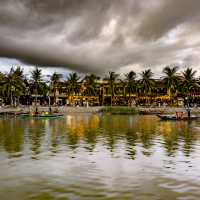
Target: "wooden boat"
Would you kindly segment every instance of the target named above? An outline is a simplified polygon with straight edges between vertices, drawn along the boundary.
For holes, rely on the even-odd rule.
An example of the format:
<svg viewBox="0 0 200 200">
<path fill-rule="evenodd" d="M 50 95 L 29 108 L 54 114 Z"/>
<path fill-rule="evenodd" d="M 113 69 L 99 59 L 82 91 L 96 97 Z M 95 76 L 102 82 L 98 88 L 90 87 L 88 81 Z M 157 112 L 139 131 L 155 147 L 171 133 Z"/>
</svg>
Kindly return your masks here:
<svg viewBox="0 0 200 200">
<path fill-rule="evenodd" d="M 176 115 L 157 115 L 157 117 L 158 117 L 162 120 L 168 120 L 179 121 L 183 120 L 182 121 L 186 120 L 184 121 L 191 120 L 196 120 L 200 119 L 200 116 L 191 116 L 190 118 L 186 117 L 179 118 L 178 119 Z"/>
<path fill-rule="evenodd" d="M 11 112 L 6 111 L 4 112 L 0 112 L 0 116 L 7 117 L 13 117 L 21 115 L 25 115 L 29 113 L 25 112 L 17 112 L 9 111 Z"/>
<path fill-rule="evenodd" d="M 40 114 L 24 114 L 18 115 L 18 117 L 25 118 L 40 118 L 44 119 L 49 118 L 54 118 L 63 117 L 64 115 L 60 113 L 45 114 L 44 114 L 38 113 Z"/>
</svg>

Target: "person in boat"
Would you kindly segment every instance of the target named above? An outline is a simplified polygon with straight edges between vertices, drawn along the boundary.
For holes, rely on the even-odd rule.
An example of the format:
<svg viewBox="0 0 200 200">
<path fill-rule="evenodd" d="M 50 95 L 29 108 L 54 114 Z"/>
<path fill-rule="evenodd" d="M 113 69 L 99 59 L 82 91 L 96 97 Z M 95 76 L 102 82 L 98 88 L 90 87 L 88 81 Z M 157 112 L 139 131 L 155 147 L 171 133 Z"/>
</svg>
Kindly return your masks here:
<svg viewBox="0 0 200 200">
<path fill-rule="evenodd" d="M 176 112 L 176 118 L 179 119 L 183 119 L 184 115 L 184 113 L 182 112 Z"/>
<path fill-rule="evenodd" d="M 37 106 L 36 109 L 33 115 L 38 115 L 39 114 Z"/>
<path fill-rule="evenodd" d="M 189 120 L 191 117 L 191 109 L 188 105 L 186 108 L 187 113 Z"/>
</svg>

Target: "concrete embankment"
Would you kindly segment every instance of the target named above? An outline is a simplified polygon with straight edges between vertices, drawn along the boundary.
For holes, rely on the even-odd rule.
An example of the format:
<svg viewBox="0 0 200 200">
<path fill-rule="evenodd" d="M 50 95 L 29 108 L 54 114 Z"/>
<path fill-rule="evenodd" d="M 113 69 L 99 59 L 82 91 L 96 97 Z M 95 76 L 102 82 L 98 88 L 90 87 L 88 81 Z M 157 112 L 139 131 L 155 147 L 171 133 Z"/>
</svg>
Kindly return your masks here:
<svg viewBox="0 0 200 200">
<path fill-rule="evenodd" d="M 179 112 L 184 112 L 186 111 L 185 108 L 181 107 L 135 107 L 135 113 L 144 114 L 156 114 L 160 113 L 163 114 Z M 67 114 L 68 113 L 94 113 L 101 112 L 102 109 L 106 107 L 75 107 L 63 106 L 61 107 L 51 107 L 52 111 L 55 112 L 55 111 L 58 112 Z M 21 107 L 13 108 L 9 107 L 5 108 L 5 107 L 0 108 L 0 113 L 8 112 L 9 113 L 18 113 L 22 112 L 24 113 L 28 112 L 32 111 L 31 112 L 35 111 L 35 107 L 31 106 L 32 107 Z M 49 111 L 49 107 L 38 107 L 38 111 L 41 112 L 45 111 L 43 112 Z M 199 113 L 200 115 L 200 108 L 192 108 L 191 112 L 194 113 Z M 113 107 L 114 109 L 119 110 L 120 110 L 123 108 L 123 113 L 125 109 L 126 110 L 128 111 L 129 108 L 127 107 Z M 120 114 L 120 111 L 119 112 L 118 114 Z M 129 114 L 129 112 L 126 113 Z"/>
<path fill-rule="evenodd" d="M 51 108 L 52 112 L 67 113 L 95 113 L 100 111 L 101 107 L 72 107 L 66 106 L 54 107 L 52 106 Z M 0 113 L 22 113 L 33 112 L 37 109 L 33 106 L 29 106 L 31 107 L 15 107 L 17 108 L 9 107 L 1 107 L 0 109 Z M 40 106 L 37 108 L 38 112 L 45 112 L 49 111 L 49 107 L 42 107 Z"/>
<path fill-rule="evenodd" d="M 148 114 L 159 114 L 157 113 L 164 114 L 173 114 L 177 112 L 186 112 L 186 108 L 182 107 L 155 107 L 151 108 L 143 107 L 139 107 L 137 108 L 136 108 L 139 113 Z M 191 107 L 191 112 L 195 114 L 200 114 L 200 107 L 196 108 L 196 107 L 192 108 Z"/>
</svg>

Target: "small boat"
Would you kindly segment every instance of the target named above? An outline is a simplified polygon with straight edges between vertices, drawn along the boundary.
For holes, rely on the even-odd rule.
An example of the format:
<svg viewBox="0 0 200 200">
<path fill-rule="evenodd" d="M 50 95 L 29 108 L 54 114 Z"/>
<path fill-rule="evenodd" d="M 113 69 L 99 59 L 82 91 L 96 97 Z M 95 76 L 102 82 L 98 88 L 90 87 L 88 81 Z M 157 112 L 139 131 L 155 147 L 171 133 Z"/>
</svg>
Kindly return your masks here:
<svg viewBox="0 0 200 200">
<path fill-rule="evenodd" d="M 190 118 L 186 117 L 177 118 L 177 116 L 175 115 L 157 115 L 157 117 L 158 117 L 162 120 L 168 120 L 179 121 L 183 121 L 186 120 L 184 121 L 190 120 L 188 121 L 192 120 L 196 120 L 200 119 L 200 116 L 191 116 Z"/>
<path fill-rule="evenodd" d="M 46 114 L 42 114 L 38 113 L 40 114 L 24 114 L 18 115 L 18 117 L 23 118 L 43 118 L 41 119 L 52 118 L 62 117 L 65 115 L 58 113 Z"/>
<path fill-rule="evenodd" d="M 5 111 L 4 112 L 0 112 L 0 116 L 15 116 L 16 114 L 16 112 L 13 112 L 9 111 L 11 112 Z"/>
<path fill-rule="evenodd" d="M 13 117 L 21 115 L 24 115 L 28 113 L 26 112 L 20 112 L 8 111 L 10 112 L 6 111 L 4 112 L 0 112 L 0 116 L 9 117 Z"/>
</svg>

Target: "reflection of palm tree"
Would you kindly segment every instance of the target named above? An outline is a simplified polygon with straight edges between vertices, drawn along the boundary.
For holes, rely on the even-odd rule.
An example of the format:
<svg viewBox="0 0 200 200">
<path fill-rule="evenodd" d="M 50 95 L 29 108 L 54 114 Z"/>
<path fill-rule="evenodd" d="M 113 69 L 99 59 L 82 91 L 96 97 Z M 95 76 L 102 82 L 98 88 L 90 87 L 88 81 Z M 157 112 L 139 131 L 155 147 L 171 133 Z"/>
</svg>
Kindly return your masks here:
<svg viewBox="0 0 200 200">
<path fill-rule="evenodd" d="M 77 134 L 74 134 L 74 132 L 70 132 L 69 130 L 67 140 L 69 146 L 72 150 L 76 150 L 74 149 L 78 148 L 78 145 L 77 145 L 79 141 L 79 138 Z"/>
<path fill-rule="evenodd" d="M 153 77 L 153 73 L 152 73 L 151 69 L 150 69 L 143 71 L 141 74 L 141 79 L 139 83 L 141 85 L 139 85 L 143 91 L 145 95 L 147 95 L 151 94 L 151 91 L 153 87 L 155 82 L 154 81 L 152 77 Z"/>
<path fill-rule="evenodd" d="M 171 98 L 172 97 L 172 93 L 176 91 L 178 83 L 177 77 L 176 73 L 178 69 L 178 67 L 175 67 L 177 66 L 171 68 L 168 66 L 163 69 L 163 74 L 164 72 L 165 76 L 163 80 L 165 85 L 166 85 L 167 89 L 168 96 Z"/>
<path fill-rule="evenodd" d="M 184 143 L 183 148 L 183 149 L 185 156 L 188 156 L 188 158 L 194 149 L 194 144 L 196 139 L 196 135 L 195 134 L 191 134 L 191 132 L 192 126 L 191 128 L 189 124 L 188 126 L 185 130 L 181 130 L 181 133 L 180 134 L 183 138 Z"/>
<path fill-rule="evenodd" d="M 164 146 L 167 152 L 168 156 L 176 155 L 174 154 L 177 152 L 179 144 L 178 142 L 179 136 L 178 138 L 179 133 L 178 135 L 177 131 L 173 131 L 175 130 L 171 131 L 171 132 L 166 134 L 165 131 L 163 134 Z M 166 131 L 165 128 L 164 130 Z"/>
<path fill-rule="evenodd" d="M 45 121 L 41 120 L 43 121 L 38 120 L 34 120 L 29 126 L 30 126 L 29 129 L 29 135 L 31 147 L 32 153 L 33 158 L 34 158 L 38 155 L 39 155 L 41 151 L 40 150 L 42 149 L 40 149 L 42 145 L 43 139 L 43 135 L 45 127 Z"/>
<path fill-rule="evenodd" d="M 93 152 L 94 149 L 96 145 L 97 141 L 97 135 L 98 131 L 95 129 L 91 129 L 90 131 L 86 131 L 85 134 L 85 139 L 87 146 L 86 144 L 85 149 L 89 151 L 89 152 Z"/>
<path fill-rule="evenodd" d="M 116 72 L 109 72 L 109 77 L 105 78 L 105 81 L 106 79 L 109 83 L 109 85 L 111 93 L 111 107 L 113 103 L 113 98 L 115 95 L 115 84 L 119 75 L 119 74 L 114 73 Z"/>
<path fill-rule="evenodd" d="M 6 122 L 8 123 L 4 123 L 4 120 L 1 120 L 0 123 L 0 146 L 4 148 L 6 152 L 10 154 L 10 156 L 15 156 L 16 154 L 14 153 L 19 153 L 23 150 L 24 138 L 24 122 L 17 120 L 11 119 Z M 20 154 L 17 155 L 20 156 Z"/>
<path fill-rule="evenodd" d="M 134 160 L 136 156 L 137 151 L 136 150 L 136 143 L 138 138 L 138 134 L 137 136 L 136 132 L 128 131 L 127 132 L 125 136 L 126 140 L 127 154 L 128 155 L 130 159 Z"/>
<path fill-rule="evenodd" d="M 153 131 L 150 133 L 146 131 L 145 132 L 141 132 L 139 136 L 140 139 L 143 145 L 143 147 L 147 150 L 151 150 L 149 149 L 153 146 L 153 142 L 152 142 L 154 137 L 153 132 Z M 143 154 L 147 156 L 148 156 L 152 153 L 150 151 L 146 152 L 148 151 L 143 151 Z"/>
</svg>

